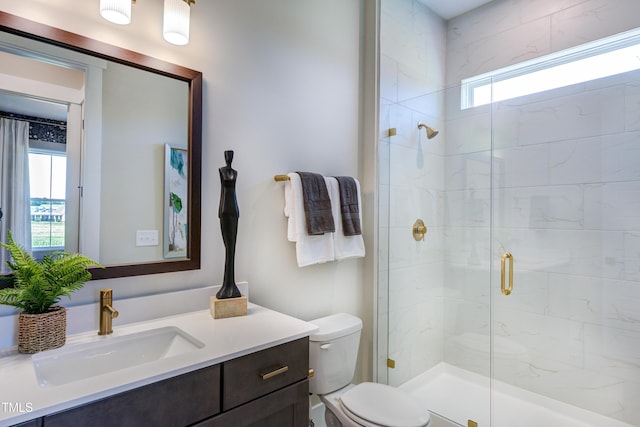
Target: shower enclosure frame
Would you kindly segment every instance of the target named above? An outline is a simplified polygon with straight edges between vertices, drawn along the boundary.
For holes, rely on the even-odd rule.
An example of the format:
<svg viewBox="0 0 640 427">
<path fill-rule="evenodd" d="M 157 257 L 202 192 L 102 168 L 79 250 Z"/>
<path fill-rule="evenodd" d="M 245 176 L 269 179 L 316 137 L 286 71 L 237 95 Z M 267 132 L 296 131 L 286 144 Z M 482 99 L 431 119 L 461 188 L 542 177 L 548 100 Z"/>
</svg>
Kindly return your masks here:
<svg viewBox="0 0 640 427">
<path fill-rule="evenodd" d="M 619 265 L 633 266 L 630 243 L 640 237 L 640 220 L 632 215 L 634 199 L 619 199 L 618 192 L 640 192 L 640 167 L 633 166 L 633 157 L 640 158 L 640 123 L 627 113 L 631 99 L 640 106 L 640 72 L 632 72 L 580 85 L 479 107 L 475 112 L 461 110 L 454 114 L 446 100 L 459 99 L 459 86 L 402 103 L 383 105 L 381 145 L 381 229 L 380 238 L 377 381 L 401 387 L 411 382 L 418 373 L 402 374 L 420 357 L 414 350 L 421 347 L 425 356 L 436 352 L 435 359 L 487 379 L 487 393 L 480 396 L 488 413 L 479 417 L 501 427 L 510 415 L 503 400 L 513 394 L 534 399 L 541 395 L 547 408 L 559 406 L 612 426 L 631 426 L 635 415 L 631 401 L 640 389 L 640 370 L 633 368 L 634 348 L 640 344 L 640 331 L 627 324 L 639 313 L 623 300 L 640 298 L 633 284 L 640 279 Z M 414 201 L 440 190 L 406 189 L 396 182 L 432 165 L 427 157 L 442 158 L 445 183 L 442 193 L 434 197 L 436 208 Z M 430 117 L 443 124 L 439 136 L 430 141 L 415 127 L 415 117 L 426 113 L 416 105 L 447 105 L 448 117 Z M 413 276 L 402 270 L 403 253 L 417 259 L 442 250 L 442 275 L 440 280 L 430 267 L 412 266 L 421 273 Z M 420 294 L 437 300 L 422 307 L 428 312 L 441 303 L 441 312 L 432 318 L 426 316 L 402 320 L 398 316 L 420 310 L 411 307 Z M 423 341 L 414 337 L 403 349 L 396 332 L 409 336 L 417 325 L 442 329 L 441 348 L 437 334 Z M 428 230 L 424 241 L 414 241 L 411 228 L 413 207 L 424 214 Z M 437 152 L 433 145 L 466 140 L 471 127 L 477 143 L 465 149 L 461 143 Z M 593 162 L 600 161 L 600 170 L 581 168 L 582 148 Z M 441 290 L 425 290 L 421 280 L 441 283 Z M 442 224 L 432 226 L 433 216 L 442 210 Z M 415 163 L 415 170 L 404 166 L 409 155 Z M 602 383 L 602 394 L 592 391 Z"/>
</svg>

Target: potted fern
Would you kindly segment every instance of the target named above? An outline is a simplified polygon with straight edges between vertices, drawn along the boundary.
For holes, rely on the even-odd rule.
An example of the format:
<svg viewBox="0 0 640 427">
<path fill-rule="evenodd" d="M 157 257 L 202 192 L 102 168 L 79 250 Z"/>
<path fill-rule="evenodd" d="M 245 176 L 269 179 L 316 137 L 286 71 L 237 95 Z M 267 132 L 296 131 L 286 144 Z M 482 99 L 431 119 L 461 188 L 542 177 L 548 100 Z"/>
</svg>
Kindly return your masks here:
<svg viewBox="0 0 640 427">
<path fill-rule="evenodd" d="M 0 304 L 17 307 L 22 310 L 18 319 L 18 351 L 22 353 L 31 353 L 61 347 L 66 341 L 66 308 L 56 305 L 63 296 L 70 297 L 71 293 L 81 288 L 91 277 L 88 267 L 93 266 L 102 267 L 99 263 L 80 254 L 57 252 L 45 255 L 41 261 L 37 261 L 34 257 L 15 241 L 9 230 L 7 243 L 0 242 L 0 246 L 8 250 L 12 259 L 6 262 L 13 274 L 4 278 L 12 281 L 13 287 L 0 289 Z"/>
</svg>

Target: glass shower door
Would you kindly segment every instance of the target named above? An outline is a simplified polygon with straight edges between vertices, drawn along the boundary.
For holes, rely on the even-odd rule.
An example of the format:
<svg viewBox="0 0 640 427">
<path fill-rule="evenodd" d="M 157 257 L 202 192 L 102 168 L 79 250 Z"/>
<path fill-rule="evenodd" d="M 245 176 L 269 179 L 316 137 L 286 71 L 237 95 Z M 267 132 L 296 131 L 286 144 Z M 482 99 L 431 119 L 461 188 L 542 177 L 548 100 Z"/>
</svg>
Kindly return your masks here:
<svg viewBox="0 0 640 427">
<path fill-rule="evenodd" d="M 381 198 L 386 197 L 388 211 L 385 220 L 387 233 L 386 264 L 388 307 L 388 346 L 386 371 L 389 385 L 400 386 L 428 371 L 442 361 L 443 273 L 443 166 L 442 157 L 443 143 L 440 137 L 444 132 L 439 120 L 442 93 L 434 93 L 390 104 L 384 108 L 389 118 L 389 128 L 382 130 L 381 134 L 391 134 L 382 146 L 389 172 L 380 174 L 386 181 Z M 417 128 L 420 121 L 442 132 L 429 141 L 425 130 Z M 424 236 L 414 236 L 413 228 L 421 220 L 426 227 Z"/>
<path fill-rule="evenodd" d="M 444 134 L 438 143 L 443 144 L 442 161 L 444 165 L 442 202 L 443 208 L 443 338 L 442 366 L 444 374 L 441 378 L 442 391 L 438 403 L 438 411 L 462 426 L 488 426 L 490 422 L 491 334 L 491 178 L 492 174 L 491 127 L 491 108 L 487 105 L 474 108 L 464 108 L 461 104 L 461 86 L 447 88 L 443 93 Z"/>
<path fill-rule="evenodd" d="M 491 108 L 487 106 L 465 110 L 460 107 L 460 86 L 394 103 L 381 104 L 380 245 L 378 317 L 382 339 L 378 341 L 377 380 L 409 391 L 438 417 L 446 418 L 466 427 L 470 419 L 482 426 L 490 423 L 490 362 L 491 324 L 490 287 L 491 166 Z M 427 228 L 425 236 L 414 236 L 413 230 L 417 220 L 422 220 Z M 422 122 L 439 133 L 427 132 Z"/>
<path fill-rule="evenodd" d="M 616 76 L 500 102 L 493 104 L 492 277 L 492 425 L 496 427 L 529 426 L 578 426 L 581 418 L 590 425 L 609 426 L 638 425 L 640 386 L 640 122 L 640 73 L 632 72 Z M 558 413 L 571 414 L 572 419 L 559 419 Z"/>
</svg>

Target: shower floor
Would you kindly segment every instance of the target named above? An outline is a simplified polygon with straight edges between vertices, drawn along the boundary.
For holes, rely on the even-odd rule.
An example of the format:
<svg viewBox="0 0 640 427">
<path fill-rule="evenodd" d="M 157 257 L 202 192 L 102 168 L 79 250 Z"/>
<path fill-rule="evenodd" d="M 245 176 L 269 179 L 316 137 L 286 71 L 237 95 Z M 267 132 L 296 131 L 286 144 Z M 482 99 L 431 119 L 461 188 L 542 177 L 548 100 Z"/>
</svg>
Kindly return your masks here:
<svg viewBox="0 0 640 427">
<path fill-rule="evenodd" d="M 490 379 L 445 363 L 441 363 L 430 370 L 407 382 L 400 387 L 428 405 L 429 410 L 466 427 L 468 420 L 476 421 L 479 427 L 490 427 L 490 405 L 494 407 L 493 427 L 633 427 L 628 424 L 518 388 L 494 381 L 493 385 L 494 389 L 493 401 L 490 400 Z"/>
</svg>

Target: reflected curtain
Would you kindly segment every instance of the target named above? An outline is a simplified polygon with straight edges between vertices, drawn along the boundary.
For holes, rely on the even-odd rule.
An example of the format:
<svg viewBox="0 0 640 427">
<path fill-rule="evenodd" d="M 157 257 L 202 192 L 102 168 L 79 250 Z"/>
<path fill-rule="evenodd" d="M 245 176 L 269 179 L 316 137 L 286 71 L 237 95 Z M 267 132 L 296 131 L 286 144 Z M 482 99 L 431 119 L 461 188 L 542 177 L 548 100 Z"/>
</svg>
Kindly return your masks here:
<svg viewBox="0 0 640 427">
<path fill-rule="evenodd" d="M 14 239 L 24 247 L 27 251 L 31 251 L 30 193 L 29 180 L 29 160 L 28 156 L 29 140 L 29 123 L 24 121 L 4 118 L 0 118 L 0 209 L 2 209 L 3 216 L 0 222 L 0 240 L 6 243 L 8 229 L 12 232 Z M 0 252 L 0 274 L 9 272 L 6 262 L 9 257 L 8 252 L 2 248 Z"/>
</svg>

